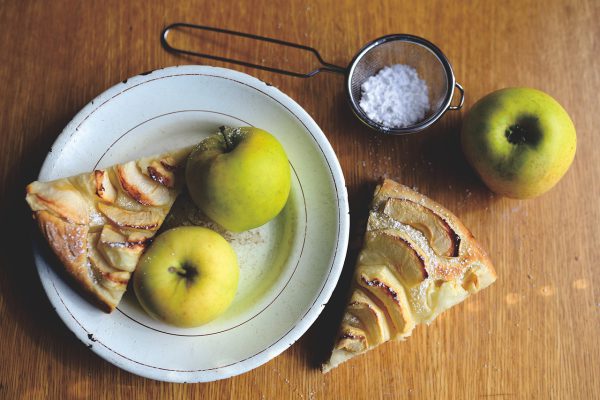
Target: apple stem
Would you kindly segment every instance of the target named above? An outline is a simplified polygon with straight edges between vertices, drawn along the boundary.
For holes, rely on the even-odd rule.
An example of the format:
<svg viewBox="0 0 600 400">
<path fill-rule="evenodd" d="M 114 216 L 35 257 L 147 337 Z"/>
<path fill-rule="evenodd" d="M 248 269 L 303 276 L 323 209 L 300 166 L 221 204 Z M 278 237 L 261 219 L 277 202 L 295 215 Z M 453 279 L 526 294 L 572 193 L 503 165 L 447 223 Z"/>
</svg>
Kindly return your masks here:
<svg viewBox="0 0 600 400">
<path fill-rule="evenodd" d="M 188 284 L 192 282 L 196 277 L 198 275 L 198 271 L 194 268 L 185 264 L 178 268 L 174 266 L 170 266 L 168 269 L 168 272 L 173 273 L 175 273 L 184 278 L 188 281 Z"/>
<path fill-rule="evenodd" d="M 232 150 L 233 150 L 233 145 L 230 137 L 225 126 L 222 126 L 218 129 L 220 129 L 220 132 L 224 139 L 226 147 L 226 151 L 229 152 Z"/>
</svg>

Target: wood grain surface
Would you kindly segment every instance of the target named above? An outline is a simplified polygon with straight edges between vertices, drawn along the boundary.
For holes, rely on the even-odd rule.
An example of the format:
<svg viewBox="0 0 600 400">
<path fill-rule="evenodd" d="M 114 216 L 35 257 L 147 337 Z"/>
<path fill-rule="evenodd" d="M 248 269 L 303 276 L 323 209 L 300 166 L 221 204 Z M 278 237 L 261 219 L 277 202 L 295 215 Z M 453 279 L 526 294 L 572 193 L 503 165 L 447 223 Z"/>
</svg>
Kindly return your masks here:
<svg viewBox="0 0 600 400">
<path fill-rule="evenodd" d="M 597 0 L 564 1 L 365 1 L 335 0 L 318 2 L 253 0 L 249 1 L 25 1 L 0 1 L 0 151 L 0 211 L 2 234 L 0 257 L 0 399 L 192 398 L 291 399 L 488 398 L 585 399 L 600 398 L 600 200 L 599 72 L 600 4 Z M 446 54 L 467 94 L 464 110 L 447 113 L 441 121 L 424 133 L 408 137 L 378 137 L 353 118 L 343 94 L 343 77 L 326 72 L 310 79 L 293 78 L 217 62 L 209 63 L 241 70 L 273 84 L 300 103 L 322 128 L 340 159 L 350 198 L 352 232 L 344 273 L 328 307 L 303 338 L 278 357 L 251 372 L 230 379 L 206 384 L 169 384 L 141 378 L 117 368 L 90 352 L 59 320 L 44 293 L 33 262 L 31 243 L 35 230 L 23 199 L 25 185 L 36 177 L 49 148 L 67 122 L 92 98 L 117 82 L 141 72 L 178 64 L 205 63 L 201 60 L 174 56 L 160 48 L 159 33 L 166 24 L 177 21 L 200 23 L 275 37 L 316 47 L 327 61 L 344 66 L 364 43 L 388 33 L 418 34 L 437 44 Z M 442 315 L 430 327 L 418 327 L 407 342 L 387 344 L 324 375 L 315 367 L 328 353 L 362 237 L 362 225 L 375 181 L 384 175 L 414 187 L 453 210 L 482 242 L 494 261 L 499 277 L 494 285 Z M 477 99 L 496 89 L 511 86 L 536 87 L 554 96 L 569 111 L 579 134 L 575 162 L 555 189 L 536 199 L 524 201 L 505 199 L 488 191 L 466 163 L 457 141 L 463 116 Z M 313 64 L 303 54 L 215 38 L 199 44 L 212 52 L 301 69 Z"/>
</svg>

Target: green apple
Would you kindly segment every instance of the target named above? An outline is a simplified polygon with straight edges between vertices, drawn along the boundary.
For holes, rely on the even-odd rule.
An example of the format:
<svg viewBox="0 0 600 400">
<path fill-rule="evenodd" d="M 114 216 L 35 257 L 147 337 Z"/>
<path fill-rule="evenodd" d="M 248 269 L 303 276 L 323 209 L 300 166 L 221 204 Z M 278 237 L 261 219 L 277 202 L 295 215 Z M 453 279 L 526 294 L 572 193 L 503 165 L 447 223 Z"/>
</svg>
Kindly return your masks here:
<svg viewBox="0 0 600 400">
<path fill-rule="evenodd" d="M 544 92 L 529 88 L 506 88 L 489 94 L 478 101 L 470 110 L 463 124 L 461 135 L 462 147 L 467 159 L 488 187 L 496 193 L 514 198 L 531 198 L 541 195 L 553 187 L 564 175 L 573 161 L 576 149 L 576 134 L 574 125 L 564 108 L 554 99 Z"/>
<path fill-rule="evenodd" d="M 226 310 L 233 300 L 238 287 L 239 269 L 236 255 L 228 242 L 219 234 L 209 229 L 200 227 L 179 227 L 166 231 L 158 236 L 139 261 L 134 276 L 134 289 L 139 302 L 148 314 L 157 319 L 181 327 L 194 327 L 209 322 Z"/>
<path fill-rule="evenodd" d="M 196 204 L 206 215 L 229 231 L 240 232 L 263 225 L 278 215 L 285 205 L 289 195 L 291 183 L 290 165 L 283 147 L 275 137 L 264 130 L 252 127 L 232 128 L 222 127 L 218 133 L 205 139 L 193 150 L 188 159 L 186 169 L 186 181 L 191 197 Z"/>
</svg>

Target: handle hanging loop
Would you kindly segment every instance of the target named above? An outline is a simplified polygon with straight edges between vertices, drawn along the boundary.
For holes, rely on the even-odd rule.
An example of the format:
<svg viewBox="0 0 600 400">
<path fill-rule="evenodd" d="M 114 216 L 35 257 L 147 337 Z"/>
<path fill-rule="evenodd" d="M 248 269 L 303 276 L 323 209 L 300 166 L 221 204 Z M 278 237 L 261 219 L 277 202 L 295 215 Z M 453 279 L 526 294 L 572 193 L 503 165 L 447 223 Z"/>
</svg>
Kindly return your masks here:
<svg viewBox="0 0 600 400">
<path fill-rule="evenodd" d="M 464 95 L 465 93 L 463 87 L 457 82 L 456 81 L 455 85 L 457 89 L 458 89 L 460 93 L 460 97 L 459 104 L 456 106 L 449 106 L 449 110 L 460 110 L 462 107 L 464 103 Z"/>
</svg>

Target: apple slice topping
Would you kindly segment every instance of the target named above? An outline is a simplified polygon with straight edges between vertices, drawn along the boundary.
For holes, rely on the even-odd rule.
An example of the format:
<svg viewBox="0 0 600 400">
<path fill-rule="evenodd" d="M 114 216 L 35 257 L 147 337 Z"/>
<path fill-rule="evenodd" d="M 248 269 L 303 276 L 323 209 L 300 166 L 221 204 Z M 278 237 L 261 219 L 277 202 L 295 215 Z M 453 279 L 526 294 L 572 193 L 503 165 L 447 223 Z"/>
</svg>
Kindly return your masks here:
<svg viewBox="0 0 600 400">
<path fill-rule="evenodd" d="M 184 164 L 193 146 L 185 148 L 158 159 L 154 157 L 143 158 L 137 161 L 137 164 L 143 174 L 147 175 L 156 182 L 169 188 L 175 188 L 178 182 L 179 176 L 179 172 Z"/>
<path fill-rule="evenodd" d="M 339 338 L 336 348 L 345 350 L 351 352 L 355 353 L 365 351 L 368 347 L 368 343 L 365 332 L 361 329 L 344 323 L 344 327 L 341 332 Z"/>
<path fill-rule="evenodd" d="M 411 314 L 410 307 L 405 291 L 401 284 L 387 266 L 362 266 L 361 264 L 357 278 L 357 283 L 364 289 L 366 294 L 375 299 L 382 304 L 391 320 L 390 325 L 395 327 L 393 334 L 393 338 L 403 338 L 409 336 L 413 329 L 416 323 Z"/>
<path fill-rule="evenodd" d="M 97 251 L 93 245 L 88 245 L 88 256 L 90 263 L 91 271 L 95 280 L 101 285 L 108 290 L 111 291 L 115 290 L 122 291 L 129 281 L 131 274 L 128 272 L 120 271 L 109 265 L 102 255 Z M 89 234 L 89 239 L 88 241 L 90 244 L 95 243 L 98 239 L 98 233 Z"/>
<path fill-rule="evenodd" d="M 102 170 L 94 170 L 94 178 L 96 190 L 96 195 L 102 200 L 113 204 L 117 196 L 116 190 L 110 180 L 109 175 L 106 171 Z"/>
<path fill-rule="evenodd" d="M 168 188 L 156 182 L 141 172 L 134 161 L 118 165 L 115 168 L 120 183 L 125 192 L 139 203 L 143 205 L 158 206 L 167 204 L 171 199 L 171 194 Z"/>
<path fill-rule="evenodd" d="M 346 311 L 359 321 L 367 336 L 368 346 L 372 346 L 389 340 L 390 334 L 386 321 L 385 312 L 368 296 L 360 290 L 354 290 Z"/>
<path fill-rule="evenodd" d="M 83 225 L 89 223 L 89 213 L 88 206 L 85 200 L 82 196 L 71 183 L 67 181 L 48 183 L 35 181 L 27 186 L 26 191 L 27 192 L 26 199 L 33 211 L 41 211 L 46 210 L 70 222 Z"/>
<path fill-rule="evenodd" d="M 445 220 L 428 208 L 422 205 L 407 199 L 389 198 L 386 202 L 383 211 L 384 214 L 388 215 L 396 221 L 409 225 L 422 232 L 429 241 L 431 248 L 439 255 L 450 257 L 457 257 L 459 252 L 460 239 Z"/>
<path fill-rule="evenodd" d="M 386 230 L 382 231 L 372 231 L 367 233 L 365 240 L 365 246 L 368 250 L 361 253 L 359 262 L 364 265 L 389 265 L 396 274 L 399 279 L 406 287 L 410 288 L 420 284 L 423 280 L 427 279 L 428 275 L 426 268 L 425 255 L 420 252 L 410 239 L 398 236 L 396 231 Z"/>
<path fill-rule="evenodd" d="M 151 231 L 145 230 L 140 231 L 134 230 L 135 231 L 124 232 L 125 235 L 127 235 L 127 241 L 130 243 L 143 243 L 145 246 L 149 245 L 155 235 L 155 233 Z"/>
<path fill-rule="evenodd" d="M 149 241 L 148 237 L 137 234 L 133 234 L 127 237 L 119 232 L 109 225 L 104 225 L 98 241 L 98 250 L 114 268 L 131 272 L 133 272 L 138 262 L 141 255 Z"/>
<path fill-rule="evenodd" d="M 154 231 L 158 229 L 162 221 L 162 213 L 158 210 L 130 211 L 103 203 L 98 203 L 98 209 L 103 214 L 116 226 L 122 228 L 127 228 Z"/>
<path fill-rule="evenodd" d="M 155 181 L 169 188 L 175 188 L 175 172 L 173 172 L 177 169 L 177 165 L 171 165 L 174 164 L 174 160 L 171 158 L 158 161 L 154 161 L 150 163 L 147 167 L 147 171 L 149 176 Z"/>
</svg>

